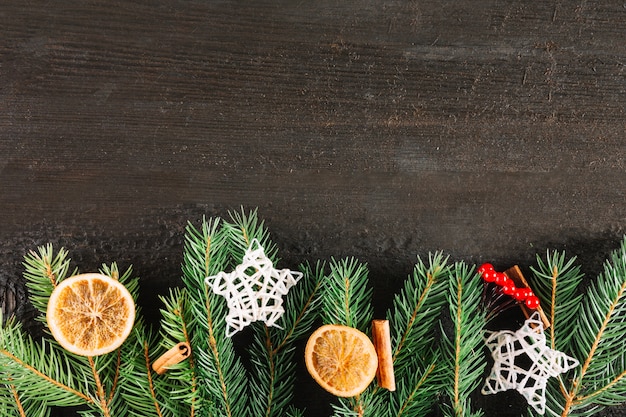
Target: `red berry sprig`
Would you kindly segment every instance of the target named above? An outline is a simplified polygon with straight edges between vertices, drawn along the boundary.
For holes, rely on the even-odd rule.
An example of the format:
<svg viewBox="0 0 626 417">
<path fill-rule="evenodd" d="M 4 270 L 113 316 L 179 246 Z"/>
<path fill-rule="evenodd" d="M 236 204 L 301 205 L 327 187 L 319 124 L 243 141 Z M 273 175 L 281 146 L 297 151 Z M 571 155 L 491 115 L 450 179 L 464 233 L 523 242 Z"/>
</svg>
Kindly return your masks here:
<svg viewBox="0 0 626 417">
<path fill-rule="evenodd" d="M 537 309 L 540 303 L 539 299 L 534 294 L 530 288 L 517 288 L 511 279 L 506 276 L 503 272 L 496 272 L 492 264 L 486 263 L 479 267 L 477 271 L 485 282 L 493 283 L 501 288 L 501 292 L 512 297 L 518 302 L 523 303 L 530 309 Z"/>
</svg>

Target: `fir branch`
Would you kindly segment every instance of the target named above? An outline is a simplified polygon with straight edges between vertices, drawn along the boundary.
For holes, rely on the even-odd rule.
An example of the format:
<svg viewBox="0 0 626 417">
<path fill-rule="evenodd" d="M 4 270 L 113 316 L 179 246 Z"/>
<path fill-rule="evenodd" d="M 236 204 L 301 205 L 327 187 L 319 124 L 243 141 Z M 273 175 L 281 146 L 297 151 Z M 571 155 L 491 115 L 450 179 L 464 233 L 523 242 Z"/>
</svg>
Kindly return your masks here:
<svg viewBox="0 0 626 417">
<path fill-rule="evenodd" d="M 439 387 L 437 380 L 436 365 L 439 359 L 436 350 L 432 347 L 444 300 L 444 292 L 448 270 L 447 259 L 442 253 L 429 254 L 427 262 L 419 257 L 411 275 L 405 281 L 402 290 L 395 296 L 393 305 L 386 315 L 390 323 L 393 351 L 394 370 L 397 388 L 395 392 L 390 393 L 377 387 L 373 389 L 373 395 L 368 410 L 380 410 L 372 415 L 378 415 L 384 409 L 387 416 L 417 417 L 429 412 L 436 400 Z"/>
<path fill-rule="evenodd" d="M 186 417 L 192 415 L 187 401 L 180 401 L 180 393 L 186 386 L 188 395 L 189 380 L 181 380 L 177 378 L 170 378 L 169 374 L 158 376 L 153 371 L 151 358 L 156 356 L 156 352 L 150 351 L 150 346 L 158 345 L 157 340 L 160 336 L 155 336 L 141 324 L 136 326 L 129 342 L 125 343 L 122 350 L 123 364 L 121 371 L 122 378 L 125 382 L 120 388 L 120 397 L 128 406 L 130 415 L 134 415 L 162 417 Z"/>
<path fill-rule="evenodd" d="M 473 270 L 463 263 L 456 263 L 450 271 L 449 288 L 447 295 L 452 323 L 452 334 L 448 337 L 444 337 L 441 345 L 444 364 L 442 370 L 444 378 L 443 386 L 450 402 L 444 409 L 444 414 L 449 416 L 462 417 L 483 414 L 480 412 L 472 413 L 469 398 L 480 382 L 486 363 L 482 350 L 483 342 L 483 332 L 485 324 L 485 313 L 481 306 L 482 284 L 480 278 Z M 441 329 L 444 334 L 446 329 Z"/>
<path fill-rule="evenodd" d="M 438 360 L 437 354 L 432 345 L 436 327 L 439 322 L 444 299 L 444 291 L 449 268 L 446 264 L 447 260 L 441 253 L 429 254 L 428 263 L 419 258 L 411 276 L 408 277 L 401 292 L 395 297 L 393 307 L 387 314 L 390 323 L 392 340 L 394 367 L 398 390 L 391 392 L 371 386 L 359 396 L 351 399 L 340 399 L 338 404 L 333 405 L 336 416 L 392 416 L 415 417 L 422 416 L 432 408 L 440 386 L 437 380 L 436 364 Z M 356 282 L 363 286 L 367 274 L 347 274 L 346 275 L 359 277 Z"/>
<path fill-rule="evenodd" d="M 97 403 L 104 416 L 105 417 L 111 417 L 109 406 L 107 399 L 107 395 L 104 388 L 94 361 L 93 357 L 87 357 L 90 367 L 95 383 L 96 387 Z"/>
<path fill-rule="evenodd" d="M 330 274 L 325 278 L 323 288 L 320 294 L 321 298 L 321 319 L 326 324 L 339 324 L 355 328 L 367 333 L 371 331 L 369 326 L 373 317 L 373 309 L 371 303 L 372 290 L 368 285 L 368 271 L 366 265 L 360 263 L 354 258 L 339 261 L 332 259 L 330 265 Z M 352 415 L 363 416 L 367 411 L 366 407 L 372 405 L 372 401 L 364 401 L 362 395 L 350 398 L 338 398 L 338 404 L 333 405 L 336 415 Z"/>
<path fill-rule="evenodd" d="M 444 301 L 445 280 L 450 268 L 447 264 L 447 258 L 441 253 L 429 254 L 428 263 L 419 257 L 412 274 L 407 278 L 400 293 L 394 297 L 393 309 L 386 314 L 390 322 L 392 337 L 394 369 L 400 379 L 407 375 L 403 370 L 408 367 L 412 370 L 407 374 L 413 373 L 413 369 L 429 367 L 432 359 L 427 354 L 433 352 L 430 348 L 435 334 L 435 327 L 439 321 Z"/>
<path fill-rule="evenodd" d="M 73 406 L 93 403 L 92 397 L 82 392 L 78 386 L 81 379 L 81 364 L 52 344 L 43 341 L 39 344 L 35 343 L 21 328 L 14 320 L 8 320 L 0 330 L 0 383 L 14 387 L 18 393 L 29 392 L 37 392 L 37 399 L 51 406 Z"/>
<path fill-rule="evenodd" d="M 164 417 L 163 413 L 157 397 L 157 392 L 153 378 L 153 374 L 151 369 L 152 365 L 150 358 L 149 344 L 147 341 L 143 341 L 143 347 L 145 368 L 146 376 L 148 383 L 148 389 L 147 393 L 149 394 L 150 404 L 151 406 L 147 408 L 152 412 L 153 410 L 157 417 Z M 136 410 L 137 408 L 137 404 L 133 404 Z M 137 395 L 133 395 L 134 399 L 136 400 Z"/>
<path fill-rule="evenodd" d="M 604 406 L 619 404 L 626 400 L 624 393 L 626 386 L 626 353 L 623 336 L 626 330 L 626 237 L 622 242 L 620 248 L 612 253 L 610 260 L 605 263 L 604 270 L 587 289 L 581 301 L 569 346 L 581 364 L 574 372 L 570 380 L 559 378 L 557 383 L 552 383 L 548 386 L 547 405 L 550 413 L 564 417 L 585 415 Z M 555 338 L 562 337 L 561 333 L 556 333 Z"/>
<path fill-rule="evenodd" d="M 436 398 L 439 388 L 439 384 L 434 383 L 436 375 L 435 374 L 436 364 L 434 363 L 424 369 L 417 369 L 412 375 L 408 375 L 397 383 L 397 392 L 390 396 L 395 400 L 390 403 L 388 415 L 399 417 L 417 417 L 422 416 L 428 412 L 432 407 Z"/>
<path fill-rule="evenodd" d="M 564 252 L 553 251 L 547 253 L 545 262 L 537 255 L 537 268 L 531 267 L 534 277 L 532 284 L 534 291 L 541 301 L 542 308 L 547 314 L 551 325 L 548 330 L 547 336 L 550 341 L 552 349 L 561 350 L 567 349 L 570 339 L 575 333 L 576 318 L 582 297 L 578 292 L 583 275 L 580 271 L 580 267 L 574 264 L 576 257 L 566 259 Z"/>
<path fill-rule="evenodd" d="M 162 315 L 161 326 L 161 351 L 164 352 L 180 342 L 187 342 L 191 347 L 192 341 L 190 332 L 194 325 L 192 310 L 189 306 L 189 301 L 186 289 L 172 289 L 168 297 L 162 297 L 165 308 L 161 310 Z M 179 383 L 177 388 L 170 388 L 170 396 L 173 400 L 184 402 L 189 408 L 187 415 L 195 416 L 198 400 L 198 377 L 196 371 L 196 359 L 195 361 L 193 348 L 191 354 L 187 360 L 177 365 L 171 367 L 165 377 L 172 380 L 172 384 Z"/>
<path fill-rule="evenodd" d="M 275 331 L 278 336 L 278 342 L 272 345 L 274 353 L 278 352 L 288 345 L 308 335 L 318 315 L 317 309 L 320 304 L 320 295 L 322 284 L 325 278 L 325 263 L 317 262 L 314 267 L 307 263 L 301 266 L 300 270 L 303 274 L 303 277 L 297 285 L 290 291 L 289 295 L 285 300 L 285 312 L 282 318 L 282 322 L 280 331 Z"/>
<path fill-rule="evenodd" d="M 271 342 L 270 329 L 263 325 L 257 324 L 254 329 L 263 329 L 255 331 L 253 342 L 250 348 L 250 354 L 251 362 L 255 367 L 256 372 L 251 377 L 251 415 L 258 416 L 282 416 L 285 409 L 292 397 L 295 378 L 294 374 L 295 370 L 294 350 L 293 345 L 274 353 Z"/>
<path fill-rule="evenodd" d="M 183 280 L 188 292 L 196 324 L 192 333 L 192 350 L 197 361 L 197 371 L 201 383 L 199 387 L 202 400 L 208 402 L 214 401 L 217 414 L 230 417 L 246 415 L 247 409 L 245 391 L 247 387 L 246 373 L 234 350 L 232 340 L 226 337 L 226 301 L 221 297 L 216 296 L 205 284 L 205 278 L 222 270 L 228 263 L 230 255 L 226 235 L 220 225 L 220 220 L 216 219 L 211 221 L 203 220 L 201 228 L 197 229 L 189 223 L 186 231 L 183 270 Z"/>
<path fill-rule="evenodd" d="M 117 394 L 118 387 L 120 382 L 120 372 L 122 365 L 122 348 L 108 354 L 90 358 L 86 358 L 93 377 L 93 380 L 100 410 L 104 415 L 120 415 L 120 409 L 125 407 L 125 403 L 119 401 Z M 134 276 L 132 272 L 132 266 L 128 267 L 123 273 L 120 273 L 117 263 L 113 262 L 111 265 L 103 264 L 99 270 L 102 274 L 117 280 L 127 288 L 133 298 L 136 305 L 139 294 L 139 278 Z M 135 325 L 142 329 L 140 309 L 136 306 L 136 321 Z M 131 343 L 132 335 L 124 343 Z"/>
<path fill-rule="evenodd" d="M 255 238 L 263 248 L 266 256 L 272 260 L 275 264 L 279 262 L 277 255 L 277 247 L 270 241 L 269 231 L 265 226 L 263 221 L 258 218 L 257 210 L 250 211 L 247 215 L 243 209 L 239 212 L 229 212 L 231 219 L 225 226 L 229 233 L 229 240 L 233 256 L 239 263 L 243 258 L 244 254 Z"/>
<path fill-rule="evenodd" d="M 281 320 L 281 328 L 269 327 L 259 324 L 254 326 L 255 332 L 254 341 L 249 350 L 252 363 L 256 365 L 256 372 L 251 375 L 251 388 L 252 392 L 251 411 L 255 416 L 284 416 L 285 410 L 293 396 L 295 365 L 294 354 L 296 342 L 310 332 L 317 314 L 315 308 L 319 300 L 318 295 L 324 275 L 324 264 L 317 263 L 315 270 L 308 265 L 302 266 L 303 277 L 296 286 L 291 289 L 285 300 L 285 312 Z"/>
<path fill-rule="evenodd" d="M 322 292 L 322 319 L 325 324 L 340 324 L 356 328 L 365 332 L 369 332 L 369 324 L 372 320 L 373 310 L 371 303 L 372 290 L 368 286 L 368 271 L 365 264 L 360 264 L 355 258 L 338 261 L 333 259 L 330 264 L 330 275 L 326 278 L 324 288 Z"/>
<path fill-rule="evenodd" d="M 67 277 L 71 260 L 68 257 L 68 253 L 63 247 L 55 254 L 52 244 L 39 247 L 37 252 L 31 250 L 25 257 L 23 264 L 25 268 L 24 276 L 29 293 L 29 298 L 32 304 L 41 314 L 46 315 L 48 300 L 52 292 L 58 283 Z"/>
<path fill-rule="evenodd" d="M 10 386 L 0 387 L 5 389 L 0 389 L 0 417 L 49 417 L 51 409 L 45 403 L 24 393 L 19 393 L 15 387 L 11 385 Z"/>
</svg>

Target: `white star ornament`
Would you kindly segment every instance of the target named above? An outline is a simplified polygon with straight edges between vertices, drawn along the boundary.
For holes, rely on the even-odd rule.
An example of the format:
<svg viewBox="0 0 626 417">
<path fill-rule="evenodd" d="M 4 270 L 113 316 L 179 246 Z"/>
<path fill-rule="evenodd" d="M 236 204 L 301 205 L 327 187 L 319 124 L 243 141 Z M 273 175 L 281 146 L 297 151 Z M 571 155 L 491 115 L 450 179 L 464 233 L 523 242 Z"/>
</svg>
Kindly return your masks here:
<svg viewBox="0 0 626 417">
<path fill-rule="evenodd" d="M 545 388 L 549 377 L 554 377 L 578 366 L 579 362 L 575 359 L 559 351 L 553 350 L 546 345 L 546 339 L 539 313 L 535 312 L 516 332 L 509 331 L 487 332 L 486 343 L 492 354 L 494 362 L 493 368 L 482 389 L 482 394 L 492 394 L 511 389 L 515 389 L 522 395 L 538 414 L 545 414 Z"/>
<path fill-rule="evenodd" d="M 255 238 L 245 252 L 242 262 L 230 273 L 220 272 L 216 275 L 207 277 L 205 282 L 215 294 L 223 296 L 227 301 L 229 311 L 226 319 L 227 327 L 226 336 L 230 337 L 252 322 L 257 321 L 264 321 L 267 326 L 281 327 L 275 323 L 284 313 L 282 296 L 287 294 L 290 288 L 297 283 L 303 274 L 299 272 L 293 272 L 288 269 L 277 270 L 273 266 L 273 262 L 266 256 L 263 248 Z"/>
</svg>

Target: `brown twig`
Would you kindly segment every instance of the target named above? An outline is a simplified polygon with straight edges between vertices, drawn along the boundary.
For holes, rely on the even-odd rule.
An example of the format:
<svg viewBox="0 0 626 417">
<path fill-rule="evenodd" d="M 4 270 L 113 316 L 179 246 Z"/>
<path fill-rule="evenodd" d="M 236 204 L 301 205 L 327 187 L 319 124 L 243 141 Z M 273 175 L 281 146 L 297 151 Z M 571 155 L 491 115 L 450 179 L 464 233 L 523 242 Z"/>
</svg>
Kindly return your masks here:
<svg viewBox="0 0 626 417">
<path fill-rule="evenodd" d="M 20 415 L 20 417 L 27 417 L 17 390 L 14 385 L 10 385 L 10 390 L 14 398 L 16 406 Z M 8 379 L 11 380 L 11 378 Z"/>
<path fill-rule="evenodd" d="M 121 364 L 121 351 L 119 348 L 117 351 L 117 357 L 115 373 L 113 381 L 113 383 L 107 404 L 111 404 L 113 400 L 115 392 L 119 379 L 120 370 Z"/>
<path fill-rule="evenodd" d="M 93 357 L 89 356 L 88 359 L 94 378 L 96 385 L 97 393 L 104 417 L 110 417 L 110 413 L 108 404 L 106 398 L 106 394 L 97 370 L 95 364 Z"/>
<path fill-rule="evenodd" d="M 61 383 L 45 374 L 33 367 L 27 364 L 9 352 L 5 350 L 0 350 L 0 354 L 5 356 L 16 363 L 20 366 L 28 370 L 39 377 L 56 386 L 80 398 L 88 403 L 93 403 L 93 400 L 89 396 Z"/>
<path fill-rule="evenodd" d="M 154 387 L 153 379 L 152 378 L 149 354 L 149 347 L 147 342 L 144 342 L 144 357 L 146 365 L 146 370 L 149 386 L 150 394 L 153 400 L 155 408 L 156 414 L 157 412 L 158 417 L 162 417 L 161 409 L 156 397 L 156 393 Z"/>
</svg>

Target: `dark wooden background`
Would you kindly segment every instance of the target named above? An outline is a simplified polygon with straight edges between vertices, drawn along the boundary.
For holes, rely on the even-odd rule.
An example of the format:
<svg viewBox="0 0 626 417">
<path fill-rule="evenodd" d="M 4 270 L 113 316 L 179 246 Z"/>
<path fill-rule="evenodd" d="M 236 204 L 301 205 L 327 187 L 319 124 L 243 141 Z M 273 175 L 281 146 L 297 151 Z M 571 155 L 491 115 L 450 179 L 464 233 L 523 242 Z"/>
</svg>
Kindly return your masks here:
<svg viewBox="0 0 626 417">
<path fill-rule="evenodd" d="M 626 143 L 626 4 L 622 1 L 506 1 L 502 0 L 416 1 L 191 1 L 185 0 L 89 1 L 67 0 L 61 2 L 4 0 L 0 6 L 0 273 L 3 308 L 28 319 L 29 307 L 25 304 L 21 262 L 26 252 L 48 242 L 66 247 L 82 270 L 96 269 L 103 262 L 117 261 L 123 267 L 131 264 L 142 279 L 142 308 L 150 321 L 158 320 L 158 294 L 179 283 L 183 230 L 188 220 L 196 223 L 204 216 L 226 216 L 229 210 L 257 208 L 281 250 L 282 266 L 295 268 L 301 261 L 353 256 L 368 264 L 376 295 L 376 311 L 382 315 L 418 256 L 442 249 L 454 260 L 492 261 L 502 269 L 516 263 L 525 267 L 548 248 L 563 249 L 579 258 L 585 272 L 595 277 L 605 256 L 618 245 L 626 226 Z M 476 399 L 492 415 L 521 415 L 522 410 L 507 396 Z M 320 400 L 313 394 L 299 400 L 317 416 Z M 612 415 L 626 415 L 626 411 L 613 408 Z"/>
</svg>

